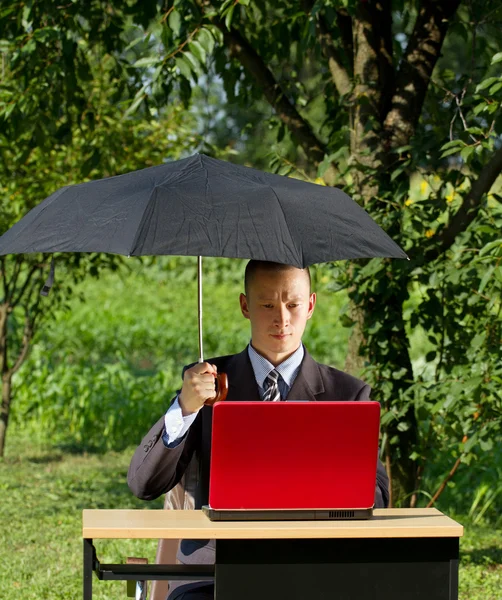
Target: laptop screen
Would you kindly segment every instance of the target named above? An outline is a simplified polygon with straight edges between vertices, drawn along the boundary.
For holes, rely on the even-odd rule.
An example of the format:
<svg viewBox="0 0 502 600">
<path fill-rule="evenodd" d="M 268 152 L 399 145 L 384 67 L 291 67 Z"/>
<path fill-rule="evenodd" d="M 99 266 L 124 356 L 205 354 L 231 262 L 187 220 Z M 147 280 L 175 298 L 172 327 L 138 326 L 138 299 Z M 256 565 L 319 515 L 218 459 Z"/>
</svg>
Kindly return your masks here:
<svg viewBox="0 0 502 600">
<path fill-rule="evenodd" d="M 379 403 L 370 401 L 338 402 L 222 402 L 214 404 L 213 415 L 209 502 L 210 508 L 224 510 L 254 509 L 261 510 L 344 509 L 371 508 L 374 503 L 378 449 L 380 408 Z"/>
</svg>

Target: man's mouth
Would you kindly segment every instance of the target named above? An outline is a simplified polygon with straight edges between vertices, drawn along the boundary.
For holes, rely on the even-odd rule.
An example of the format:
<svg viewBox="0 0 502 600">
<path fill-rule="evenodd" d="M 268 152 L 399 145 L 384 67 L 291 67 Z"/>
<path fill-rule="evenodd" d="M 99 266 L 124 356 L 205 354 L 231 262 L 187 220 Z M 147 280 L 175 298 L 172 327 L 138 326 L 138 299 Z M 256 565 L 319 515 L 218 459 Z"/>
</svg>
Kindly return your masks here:
<svg viewBox="0 0 502 600">
<path fill-rule="evenodd" d="M 272 337 L 279 340 L 284 339 L 290 335 L 292 335 L 288 333 L 283 333 L 285 334 L 271 334 Z"/>
</svg>

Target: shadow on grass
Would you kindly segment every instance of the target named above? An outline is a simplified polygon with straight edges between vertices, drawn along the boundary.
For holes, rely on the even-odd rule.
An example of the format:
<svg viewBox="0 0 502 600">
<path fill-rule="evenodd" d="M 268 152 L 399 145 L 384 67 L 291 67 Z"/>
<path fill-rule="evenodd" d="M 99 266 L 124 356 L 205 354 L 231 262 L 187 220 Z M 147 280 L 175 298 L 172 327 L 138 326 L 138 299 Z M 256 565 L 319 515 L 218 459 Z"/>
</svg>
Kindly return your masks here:
<svg viewBox="0 0 502 600">
<path fill-rule="evenodd" d="M 502 565 L 502 548 L 495 546 L 489 546 L 484 548 L 476 549 L 466 552 L 462 552 L 460 557 L 463 563 L 488 566 L 493 565 Z"/>
<path fill-rule="evenodd" d="M 28 456 L 25 460 L 30 463 L 39 464 L 45 464 L 62 462 L 64 458 L 62 454 L 56 453 L 48 454 L 40 456 Z"/>
<path fill-rule="evenodd" d="M 68 442 L 63 442 L 55 444 L 55 448 L 64 453 L 71 455 L 104 454 L 108 451 L 103 447 L 99 447 L 95 445 L 82 443 L 74 441 Z"/>
</svg>

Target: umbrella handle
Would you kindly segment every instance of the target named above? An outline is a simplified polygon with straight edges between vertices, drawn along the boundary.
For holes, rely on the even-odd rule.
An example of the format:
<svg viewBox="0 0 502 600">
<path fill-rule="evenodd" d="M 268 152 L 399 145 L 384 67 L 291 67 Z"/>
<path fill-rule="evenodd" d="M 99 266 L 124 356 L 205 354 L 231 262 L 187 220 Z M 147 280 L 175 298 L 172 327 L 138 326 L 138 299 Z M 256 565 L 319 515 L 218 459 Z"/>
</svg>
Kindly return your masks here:
<svg viewBox="0 0 502 600">
<path fill-rule="evenodd" d="M 228 391 L 228 377 L 226 373 L 221 372 L 216 375 L 216 397 L 207 400 L 204 405 L 208 406 L 212 406 L 216 402 L 223 401 L 226 399 Z"/>
</svg>

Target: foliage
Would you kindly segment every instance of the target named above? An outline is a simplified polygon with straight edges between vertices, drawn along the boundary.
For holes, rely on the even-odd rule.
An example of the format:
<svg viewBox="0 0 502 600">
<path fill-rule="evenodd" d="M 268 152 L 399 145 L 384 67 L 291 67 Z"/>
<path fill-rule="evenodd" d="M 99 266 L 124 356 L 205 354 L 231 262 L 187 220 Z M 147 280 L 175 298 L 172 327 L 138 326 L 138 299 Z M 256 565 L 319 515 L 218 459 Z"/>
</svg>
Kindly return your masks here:
<svg viewBox="0 0 502 600">
<path fill-rule="evenodd" d="M 92 1 L 84 7 L 75 3 L 57 9 L 47 1 L 20 8 L 13 0 L 0 15 L 0 27 L 9 33 L 1 48 L 15 47 L 12 71 L 26 76 L 13 78 L 3 105 L 30 140 L 60 117 L 73 134 L 81 126 L 87 74 L 96 66 L 107 63 L 114 92 L 109 102 L 126 109 L 128 116 L 158 117 L 166 105 L 181 102 L 204 116 L 208 150 L 218 152 L 212 143 L 224 146 L 227 114 L 234 159 L 262 165 L 268 154 L 272 169 L 342 186 L 408 251 L 410 262 L 364 261 L 334 269 L 352 299 L 344 321 L 354 329 L 346 368 L 355 372 L 366 365 L 365 373 L 384 408 L 384 456 L 393 479 L 393 500 L 414 504 L 439 451 L 452 461 L 443 474 L 444 483 L 493 444 L 493 454 L 501 453 L 494 434 L 501 421 L 498 349 L 500 345 L 500 199 L 495 181 L 502 168 L 501 130 L 502 69 L 500 28 L 502 8 L 482 0 L 409 3 L 344 0 L 317 1 L 170 0 L 164 4 Z M 420 369 L 413 364 L 414 340 L 421 334 L 428 337 L 429 350 Z M 224 87 L 210 97 L 221 110 L 201 110 L 201 83 Z M 238 142 L 236 132 L 244 119 L 248 121 Z"/>
<path fill-rule="evenodd" d="M 36 440 L 90 449 L 119 449 L 136 442 L 166 410 L 181 381 L 180 375 L 183 365 L 194 362 L 198 355 L 196 259 L 159 257 L 148 266 L 132 258 L 127 263 L 129 272 L 104 275 L 97 281 L 83 282 L 77 289 L 85 299 L 85 303 L 75 297 L 68 310 L 59 311 L 36 337 L 31 356 L 14 380 L 15 405 L 11 414 L 14 425 L 28 432 Z M 204 263 L 204 354 L 206 358 L 241 351 L 249 341 L 249 326 L 240 313 L 238 297 L 242 289 L 244 261 L 223 259 L 206 259 Z M 316 310 L 307 328 L 305 343 L 318 359 L 341 366 L 348 333 L 338 323 L 338 315 L 346 298 L 344 293 L 333 297 L 323 292 L 327 277 L 315 270 L 313 277 L 315 287 L 321 292 Z"/>
<path fill-rule="evenodd" d="M 124 61 L 117 61 L 110 52 L 127 46 L 131 28 L 124 25 L 121 42 L 117 44 L 108 38 L 117 23 L 113 15 L 102 15 L 99 3 L 90 3 L 78 13 L 74 4 L 71 18 L 49 2 L 23 5 L 14 1 L 0 11 L 0 46 L 3 74 L 0 97 L 0 230 L 4 231 L 44 198 L 63 186 L 159 164 L 167 158 L 177 158 L 192 151 L 198 142 L 190 117 L 178 107 L 157 112 L 155 120 L 129 114 L 130 100 L 127 91 L 134 83 L 134 76 L 127 67 L 135 50 L 124 50 Z M 0 311 L 0 348 L 3 396 L 0 418 L 0 456 L 3 451 L 10 410 L 12 375 L 18 370 L 27 354 L 31 340 L 40 322 L 72 294 L 72 285 L 90 275 L 95 277 L 105 268 L 116 269 L 121 259 L 111 256 L 69 254 L 57 256 L 57 276 L 65 284 L 55 286 L 49 298 L 42 300 L 39 292 L 48 273 L 48 256 L 21 256 L 1 258 L 2 289 Z"/>
<path fill-rule="evenodd" d="M 364 359 L 365 373 L 384 407 L 385 457 L 394 479 L 394 501 L 416 503 L 422 480 L 435 452 L 447 453 L 451 460 L 444 477 L 491 447 L 499 454 L 495 433 L 501 422 L 499 383 L 500 312 L 499 259 L 500 198 L 495 185 L 488 203 L 487 195 L 502 167 L 500 102 L 502 97 L 500 35 L 501 8 L 489 5 L 485 0 L 411 3 L 397 2 L 266 2 L 180 2 L 173 0 L 149 24 L 149 30 L 161 43 L 161 52 L 152 57 L 152 79 L 178 87 L 188 105 L 201 78 L 214 72 L 221 78 L 228 105 L 261 110 L 265 118 L 247 129 L 246 153 L 257 156 L 271 146 L 271 168 L 283 174 L 295 173 L 343 186 L 409 253 L 411 262 L 368 261 L 356 263 L 342 272 L 339 283 L 349 288 L 352 305 L 345 322 L 357 326 L 349 357 L 353 366 L 359 352 Z M 417 330 L 426 335 L 430 346 L 424 370 L 412 368 L 412 339 Z M 410 292 L 420 296 L 411 313 Z M 265 101 L 274 109 L 263 109 Z"/>
</svg>

